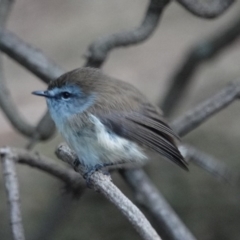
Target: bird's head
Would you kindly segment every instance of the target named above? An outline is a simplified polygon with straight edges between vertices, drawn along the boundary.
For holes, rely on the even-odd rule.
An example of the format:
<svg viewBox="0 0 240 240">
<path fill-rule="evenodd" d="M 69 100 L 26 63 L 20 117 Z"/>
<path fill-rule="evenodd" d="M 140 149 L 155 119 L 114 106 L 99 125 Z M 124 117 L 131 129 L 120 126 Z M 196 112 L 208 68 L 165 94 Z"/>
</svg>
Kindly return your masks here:
<svg viewBox="0 0 240 240">
<path fill-rule="evenodd" d="M 41 96 L 45 97 L 47 102 L 48 108 L 55 123 L 66 119 L 77 113 L 81 113 L 94 104 L 94 100 L 96 95 L 94 81 L 95 83 L 99 74 L 97 70 L 86 68 L 81 69 L 77 69 L 67 73 L 61 76 L 57 79 L 50 82 L 47 90 L 43 91 L 37 91 L 31 92 L 35 95 Z"/>
</svg>

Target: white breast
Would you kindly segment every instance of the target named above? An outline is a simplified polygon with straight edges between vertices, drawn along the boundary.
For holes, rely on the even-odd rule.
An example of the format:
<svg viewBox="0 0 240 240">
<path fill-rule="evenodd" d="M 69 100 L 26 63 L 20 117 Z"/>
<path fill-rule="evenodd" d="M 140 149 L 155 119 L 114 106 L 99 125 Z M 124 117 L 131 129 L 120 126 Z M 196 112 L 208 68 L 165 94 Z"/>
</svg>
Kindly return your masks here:
<svg viewBox="0 0 240 240">
<path fill-rule="evenodd" d="M 100 146 L 101 146 L 114 158 L 112 161 L 122 160 L 136 162 L 142 161 L 147 159 L 146 155 L 144 154 L 142 150 L 137 144 L 108 131 L 107 131 L 105 127 L 98 118 L 93 115 L 89 115 L 90 119 L 94 125 L 95 127 L 96 134 L 97 140 Z"/>
<path fill-rule="evenodd" d="M 64 125 L 62 133 L 64 137 L 67 142 L 73 149 L 77 154 L 80 160 L 85 166 L 92 167 L 98 164 L 109 163 L 118 164 L 127 163 L 142 164 L 147 158 L 142 149 L 138 145 L 111 132 L 109 132 L 97 117 L 91 114 L 89 116 L 89 127 L 88 124 L 77 132 L 75 128 L 74 132 L 66 122 Z"/>
</svg>

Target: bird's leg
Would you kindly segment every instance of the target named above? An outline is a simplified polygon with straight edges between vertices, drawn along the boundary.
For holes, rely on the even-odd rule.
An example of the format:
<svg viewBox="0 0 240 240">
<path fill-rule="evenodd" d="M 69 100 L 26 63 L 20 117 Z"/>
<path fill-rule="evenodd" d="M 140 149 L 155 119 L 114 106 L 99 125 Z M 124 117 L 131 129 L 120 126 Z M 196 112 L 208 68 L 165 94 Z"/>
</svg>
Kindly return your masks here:
<svg viewBox="0 0 240 240">
<path fill-rule="evenodd" d="M 80 164 L 80 163 L 79 159 L 76 157 L 73 163 L 74 167 L 74 169 L 76 172 L 78 168 Z"/>
<path fill-rule="evenodd" d="M 89 170 L 85 173 L 84 173 L 83 177 L 86 181 L 87 187 L 90 188 L 91 188 L 91 182 L 90 178 L 93 173 L 97 171 L 101 170 L 104 175 L 110 175 L 109 171 L 107 169 L 103 169 L 106 167 L 111 166 L 114 164 L 112 163 L 106 163 L 102 164 L 97 164 L 94 166 L 88 169 Z"/>
</svg>

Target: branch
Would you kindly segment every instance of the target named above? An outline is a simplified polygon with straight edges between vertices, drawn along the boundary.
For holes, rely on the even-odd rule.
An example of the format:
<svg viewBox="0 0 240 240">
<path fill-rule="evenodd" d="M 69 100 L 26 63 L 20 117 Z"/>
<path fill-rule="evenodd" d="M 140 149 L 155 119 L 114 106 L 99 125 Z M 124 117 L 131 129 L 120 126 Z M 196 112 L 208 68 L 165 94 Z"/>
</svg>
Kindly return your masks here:
<svg viewBox="0 0 240 240">
<path fill-rule="evenodd" d="M 10 222 L 13 238 L 15 240 L 25 240 L 23 225 L 22 224 L 22 219 L 20 207 L 20 198 L 18 182 L 16 171 L 15 164 L 12 160 L 12 156 L 9 151 L 4 157 L 0 159 L 2 162 L 2 166 L 3 174 L 5 182 L 5 187 L 9 206 L 10 216 Z M 4 27 L 13 4 L 13 0 L 0 0 L 0 28 Z M 3 74 L 2 59 L 0 55 L 0 96 L 2 92 L 7 95 L 7 89 L 4 88 L 3 80 L 4 78 Z"/>
<path fill-rule="evenodd" d="M 170 1 L 168 0 L 151 0 L 145 15 L 145 17 L 141 25 L 135 29 L 129 31 L 117 33 L 104 37 L 98 39 L 89 46 L 88 52 L 86 56 L 88 60 L 85 66 L 100 67 L 106 59 L 108 54 L 112 49 L 120 47 L 124 47 L 129 46 L 134 44 L 138 44 L 150 37 L 158 25 L 160 17 L 164 8 Z"/>
<path fill-rule="evenodd" d="M 90 179 L 93 186 L 95 190 L 101 193 L 118 208 L 133 225 L 143 239 L 149 240 L 150 239 L 155 240 L 160 239 L 156 232 L 145 217 L 135 205 L 115 186 L 112 182 L 110 177 L 105 175 L 102 172 L 98 171 L 91 175 Z M 69 164 L 73 167 L 75 167 L 74 162 L 76 155 L 65 145 L 60 145 L 56 152 L 57 155 L 60 159 Z M 81 174 L 83 174 L 83 170 L 81 166 L 76 170 Z"/>
<path fill-rule="evenodd" d="M 229 25 L 231 25 L 227 29 L 207 40 L 199 43 L 194 47 L 190 50 L 182 64 L 176 72 L 170 81 L 170 86 L 164 99 L 162 105 L 163 112 L 168 116 L 176 109 L 180 102 L 186 91 L 190 86 L 191 80 L 193 80 L 193 75 L 202 63 L 206 62 L 206 61 L 211 59 L 219 54 L 234 41 L 239 37 L 240 31 L 240 19 L 238 16 L 238 19 Z"/>
<path fill-rule="evenodd" d="M 127 171 L 123 171 L 123 175 L 128 184 L 132 187 L 135 192 L 138 201 L 147 208 L 150 213 L 160 224 L 160 226 L 163 226 L 171 239 L 176 239 L 180 240 L 187 239 L 195 239 L 189 231 L 183 224 L 168 205 L 155 187 L 150 181 L 142 170 L 129 170 Z M 239 98 L 240 90 L 239 84 L 232 83 L 226 87 L 220 92 L 210 99 L 207 100 L 192 110 L 188 112 L 183 116 L 174 121 L 171 125 L 176 132 L 181 136 L 183 136 L 198 126 L 209 118 L 214 114 L 231 104 L 234 100 Z M 181 153 L 185 156 L 187 160 L 192 162 L 218 178 L 228 182 L 229 183 L 234 183 L 234 175 L 225 165 L 215 158 L 192 147 L 184 145 L 180 147 Z"/>
<path fill-rule="evenodd" d="M 180 117 L 171 123 L 171 127 L 177 132 L 179 136 L 184 136 L 199 126 L 215 114 L 217 113 L 231 104 L 234 100 L 239 99 L 240 95 L 240 87 L 239 83 L 232 83 L 227 86 L 217 94 L 203 102 L 193 109 L 190 110 Z"/>
<path fill-rule="evenodd" d="M 176 1 L 180 4 L 190 12 L 195 15 L 199 17 L 211 19 L 211 18 L 215 18 L 219 16 L 227 10 L 232 4 L 236 0 L 212 0 L 208 1 L 196 0 L 178 0 Z"/>
<path fill-rule="evenodd" d="M 25 43 L 13 34 L 6 31 L 0 33 L 0 49 L 13 58 L 33 73 L 47 82 L 61 74 L 58 67 L 56 68 L 53 63 L 49 60 L 40 52 L 28 44 Z M 139 34 L 139 40 L 136 39 L 136 43 L 142 41 L 146 38 L 151 35 L 152 32 L 157 25 L 158 19 L 157 15 L 153 12 L 156 10 L 149 8 L 149 13 L 146 17 L 142 25 L 143 26 L 136 30 L 134 34 Z M 32 166 L 36 167 L 53 174 L 59 178 L 65 181 L 71 183 L 68 185 L 74 185 L 74 180 L 72 181 L 67 175 L 62 179 L 62 173 L 58 173 L 46 164 L 42 164 L 42 158 L 43 157 L 38 156 L 41 160 L 41 161 L 31 161 L 35 156 L 26 156 L 24 151 L 20 162 L 28 164 Z M 153 23 L 155 22 L 154 26 L 151 27 L 151 23 Z M 45 66 L 49 66 L 49 70 L 48 68 L 47 71 Z M 36 59 L 40 59 L 42 61 L 36 61 Z M 57 69 L 58 70 L 51 71 L 51 69 Z M 144 30 L 146 35 L 144 37 Z M 130 43 L 134 45 L 134 42 Z M 140 39 L 142 35 L 142 40 Z M 110 51 L 111 49 L 107 50 Z"/>
<path fill-rule="evenodd" d="M 160 226 L 163 226 L 171 239 L 183 240 L 184 239 L 196 239 L 189 231 L 179 219 L 168 205 L 155 187 L 150 181 L 142 170 L 128 170 L 123 172 L 124 177 L 127 182 L 134 190 L 137 196 L 137 200 L 148 209 L 150 213 L 160 224 Z M 174 121 L 171 125 L 176 132 L 181 136 L 183 136 L 201 124 L 216 113 L 231 104 L 234 100 L 239 98 L 240 90 L 239 84 L 232 83 L 226 87 L 220 92 L 214 96 L 188 112 L 183 116 Z M 184 156 L 190 161 L 199 166 L 211 174 L 229 183 L 233 183 L 234 175 L 225 165 L 215 158 L 192 147 L 188 146 L 182 146 L 180 149 Z"/>
<path fill-rule="evenodd" d="M 167 239 L 182 240 L 194 240 L 196 239 L 179 218 L 158 190 L 153 184 L 143 170 L 138 169 L 134 170 L 126 170 L 121 172 L 124 178 L 133 190 L 136 196 L 136 200 L 148 210 L 151 215 L 159 225 L 161 229 L 167 237 Z"/>
<path fill-rule="evenodd" d="M 42 117 L 36 127 L 32 125 L 21 115 L 12 99 L 9 91 L 7 87 L 6 86 L 6 82 L 5 82 L 2 70 L 2 66 L 0 63 L 0 106 L 3 112 L 8 119 L 9 121 L 16 130 L 22 134 L 35 140 L 44 140 L 48 139 L 54 134 L 55 130 L 55 125 L 50 117 L 48 112 Z"/>
<path fill-rule="evenodd" d="M 49 59 L 39 50 L 26 43 L 19 38 L 15 35 L 6 30 L 0 30 L 0 50 L 7 54 L 20 64 L 27 68 L 30 71 L 47 83 L 64 73 L 64 70 L 63 70 L 51 60 Z M 32 138 L 31 143 L 29 143 L 28 147 L 32 146 L 36 140 L 44 140 L 48 139 L 52 136 L 55 131 L 55 126 L 51 119 L 47 113 L 42 117 L 36 127 L 28 123 L 21 115 L 17 109 L 12 99 L 4 81 L 3 76 L 0 76 L 0 105 L 4 112 L 7 117 L 11 123 L 19 132 L 28 137 Z"/>
<path fill-rule="evenodd" d="M 4 30 L 4 32 L 0 32 L 0 49 L 13 58 L 28 69 L 46 82 L 49 82 L 50 80 L 55 78 L 63 73 L 62 69 L 57 66 L 57 67 L 40 52 L 34 48 L 28 45 L 12 34 Z M 147 13 L 145 19 L 140 27 L 132 32 L 133 39 L 128 42 L 118 45 L 116 45 L 120 43 L 115 43 L 114 38 L 108 37 L 102 39 L 110 39 L 109 42 L 107 40 L 107 46 L 110 42 L 110 46 L 104 47 L 104 41 L 98 46 L 103 47 L 104 54 L 103 59 L 101 58 L 96 60 L 90 56 L 86 65 L 96 66 L 100 66 L 106 58 L 109 51 L 115 47 L 128 45 L 138 43 L 144 40 L 152 34 L 158 23 L 159 17 L 161 14 L 164 4 L 162 4 L 161 10 L 158 6 L 156 13 L 154 9 L 149 8 Z M 34 166 L 39 168 L 52 174 L 47 163 L 46 167 L 41 163 L 39 167 L 38 164 L 40 158 L 42 163 L 42 157 L 34 155 L 38 162 L 21 159 L 22 163 L 30 163 Z M 53 174 L 64 181 L 74 184 L 75 176 L 73 180 L 63 180 L 60 175 L 53 170 Z M 118 34 L 112 36 L 115 36 L 118 38 Z M 151 1 L 150 5 L 155 1 Z M 66 179 L 70 179 L 64 175 Z M 165 5 L 166 3 L 169 1 L 165 1 Z M 114 47 L 112 44 L 116 44 Z M 18 46 L 21 46 L 19 50 Z M 77 179 L 80 180 L 79 176 Z"/>
<path fill-rule="evenodd" d="M 222 163 L 217 159 L 197 149 L 192 146 L 183 144 L 179 149 L 186 160 L 193 163 L 206 171 L 220 180 L 224 180 L 226 182 L 230 184 L 235 184 L 236 182 L 236 178 L 230 169 L 223 163 Z"/>
<path fill-rule="evenodd" d="M 193 109 L 190 110 L 182 116 L 178 118 L 169 125 L 175 130 L 178 135 L 182 137 L 186 135 L 193 130 L 199 126 L 215 114 L 230 105 L 234 100 L 239 99 L 240 95 L 240 87 L 239 83 L 232 83 L 227 86 L 218 93 L 209 99 L 208 99 Z M 234 184 L 234 174 L 230 171 L 226 165 L 222 163 L 217 159 L 191 146 L 187 145 L 181 145 L 180 149 L 185 159 L 195 164 L 208 172 L 212 175 L 229 183 Z"/>
<path fill-rule="evenodd" d="M 4 80 L 2 69 L 2 65 L 0 65 L 0 106 L 2 109 L 4 113 L 14 128 L 21 133 L 26 136 L 32 136 L 36 128 L 29 123 L 28 123 L 26 119 L 25 120 L 16 107 L 10 95 L 10 93 L 8 89 Z"/>
<path fill-rule="evenodd" d="M 14 34 L 9 31 L 1 29 L 0 32 L 0 50 L 27 69 L 38 77 L 46 83 L 49 83 L 50 81 L 55 79 L 64 73 L 63 69 L 51 60 L 45 57 L 41 50 L 35 48 L 29 44 L 26 43 Z"/>
<path fill-rule="evenodd" d="M 12 125 L 20 132 L 25 135 L 26 135 L 30 136 L 34 130 L 34 127 L 29 124 L 21 115 L 17 109 L 10 95 L 10 93 L 6 86 L 6 84 L 4 78 L 2 62 L 2 58 L 0 58 L 0 106 Z M 2 0 L 0 3 L 0 27 L 4 27 L 6 23 L 7 18 L 12 7 L 13 1 L 11 0 Z"/>
<path fill-rule="evenodd" d="M 55 124 L 52 119 L 48 111 L 48 109 L 45 114 L 43 116 L 39 121 L 36 126 L 29 142 L 26 147 L 28 150 L 32 149 L 39 140 L 47 140 L 53 136 L 56 130 Z"/>
<path fill-rule="evenodd" d="M 50 174 L 51 175 L 57 178 L 66 183 L 67 186 L 71 188 L 76 194 L 81 190 L 82 192 L 83 186 L 85 189 L 85 186 L 81 177 L 71 169 L 66 169 L 66 168 L 56 164 L 50 159 L 44 156 L 37 153 L 33 153 L 28 151 L 24 149 L 12 148 L 7 147 L 5 148 L 1 148 L 0 151 L 0 156 L 5 157 L 6 154 L 10 152 L 13 157 L 14 155 L 14 160 L 19 163 L 21 164 L 25 164 L 34 168 L 36 168 Z"/>
<path fill-rule="evenodd" d="M 194 238 L 180 221 L 172 210 L 169 211 L 169 206 L 164 206 L 167 204 L 158 191 L 150 181 L 142 170 L 129 170 L 123 172 L 125 179 L 134 190 L 137 196 L 137 200 L 141 202 L 149 211 L 153 217 L 165 227 L 172 239 L 189 239 L 186 237 Z M 239 84 L 232 83 L 224 88 L 224 89 L 214 96 L 188 112 L 183 116 L 174 121 L 171 125 L 176 132 L 181 136 L 183 136 L 198 126 L 219 111 L 231 104 L 234 100 L 239 98 L 240 90 Z M 179 148 L 188 161 L 192 162 L 218 178 L 228 182 L 229 183 L 234 183 L 234 175 L 226 166 L 217 159 L 190 146 L 184 145 Z M 178 228 L 181 229 L 182 235 L 178 233 Z M 172 228 L 173 225 L 179 227 L 177 228 Z M 184 235 L 186 232 L 187 236 Z"/>
<path fill-rule="evenodd" d="M 2 162 L 3 174 L 5 182 L 5 186 L 7 194 L 8 202 L 10 210 L 10 222 L 13 238 L 15 240 L 23 240 L 25 239 L 23 226 L 22 223 L 22 219 L 20 207 L 20 198 L 18 182 L 15 165 L 15 162 L 13 161 L 14 157 L 11 153 L 10 151 L 5 151 L 4 155 L 1 159 Z"/>
<path fill-rule="evenodd" d="M 5 53 L 34 74 L 47 83 L 65 72 L 51 60 L 46 57 L 40 50 L 26 43 L 12 33 L 6 30 L 0 30 L 0 50 Z M 100 41 L 97 41 L 91 45 L 90 49 L 93 49 L 93 54 L 86 65 L 93 66 L 91 63 L 95 55 L 104 50 L 106 55 L 112 48 L 122 45 L 123 46 L 140 42 L 144 40 L 151 35 L 151 34 L 156 27 L 163 8 L 169 1 L 167 0 L 163 1 L 156 0 L 152 0 L 144 20 L 141 27 L 133 31 L 125 33 L 121 33 L 108 37 L 104 38 Z M 1 77 L 0 105 L 8 119 L 17 130 L 24 135 L 31 138 L 31 139 L 27 147 L 31 149 L 38 139 L 43 140 L 49 139 L 53 135 L 55 128 L 51 119 L 49 118 L 48 113 L 40 120 L 36 128 L 27 122 L 21 115 L 16 108 L 4 83 Z M 101 65 L 105 59 L 106 56 L 101 61 Z"/>
</svg>

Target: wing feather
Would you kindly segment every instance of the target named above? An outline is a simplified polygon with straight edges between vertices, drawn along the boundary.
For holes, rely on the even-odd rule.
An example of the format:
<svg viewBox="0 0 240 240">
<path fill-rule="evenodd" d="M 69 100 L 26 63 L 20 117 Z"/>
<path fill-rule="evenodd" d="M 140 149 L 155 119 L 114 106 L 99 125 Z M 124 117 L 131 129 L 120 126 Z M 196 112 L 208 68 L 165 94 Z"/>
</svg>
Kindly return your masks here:
<svg viewBox="0 0 240 240">
<path fill-rule="evenodd" d="M 159 153 L 175 163 L 187 171 L 187 164 L 180 153 L 176 145 L 174 140 L 177 136 L 167 124 L 159 117 L 157 121 L 150 117 L 146 114 L 142 114 L 134 112 L 129 113 L 119 113 L 114 114 L 98 115 L 99 118 L 109 130 L 125 138 L 147 147 Z"/>
</svg>

